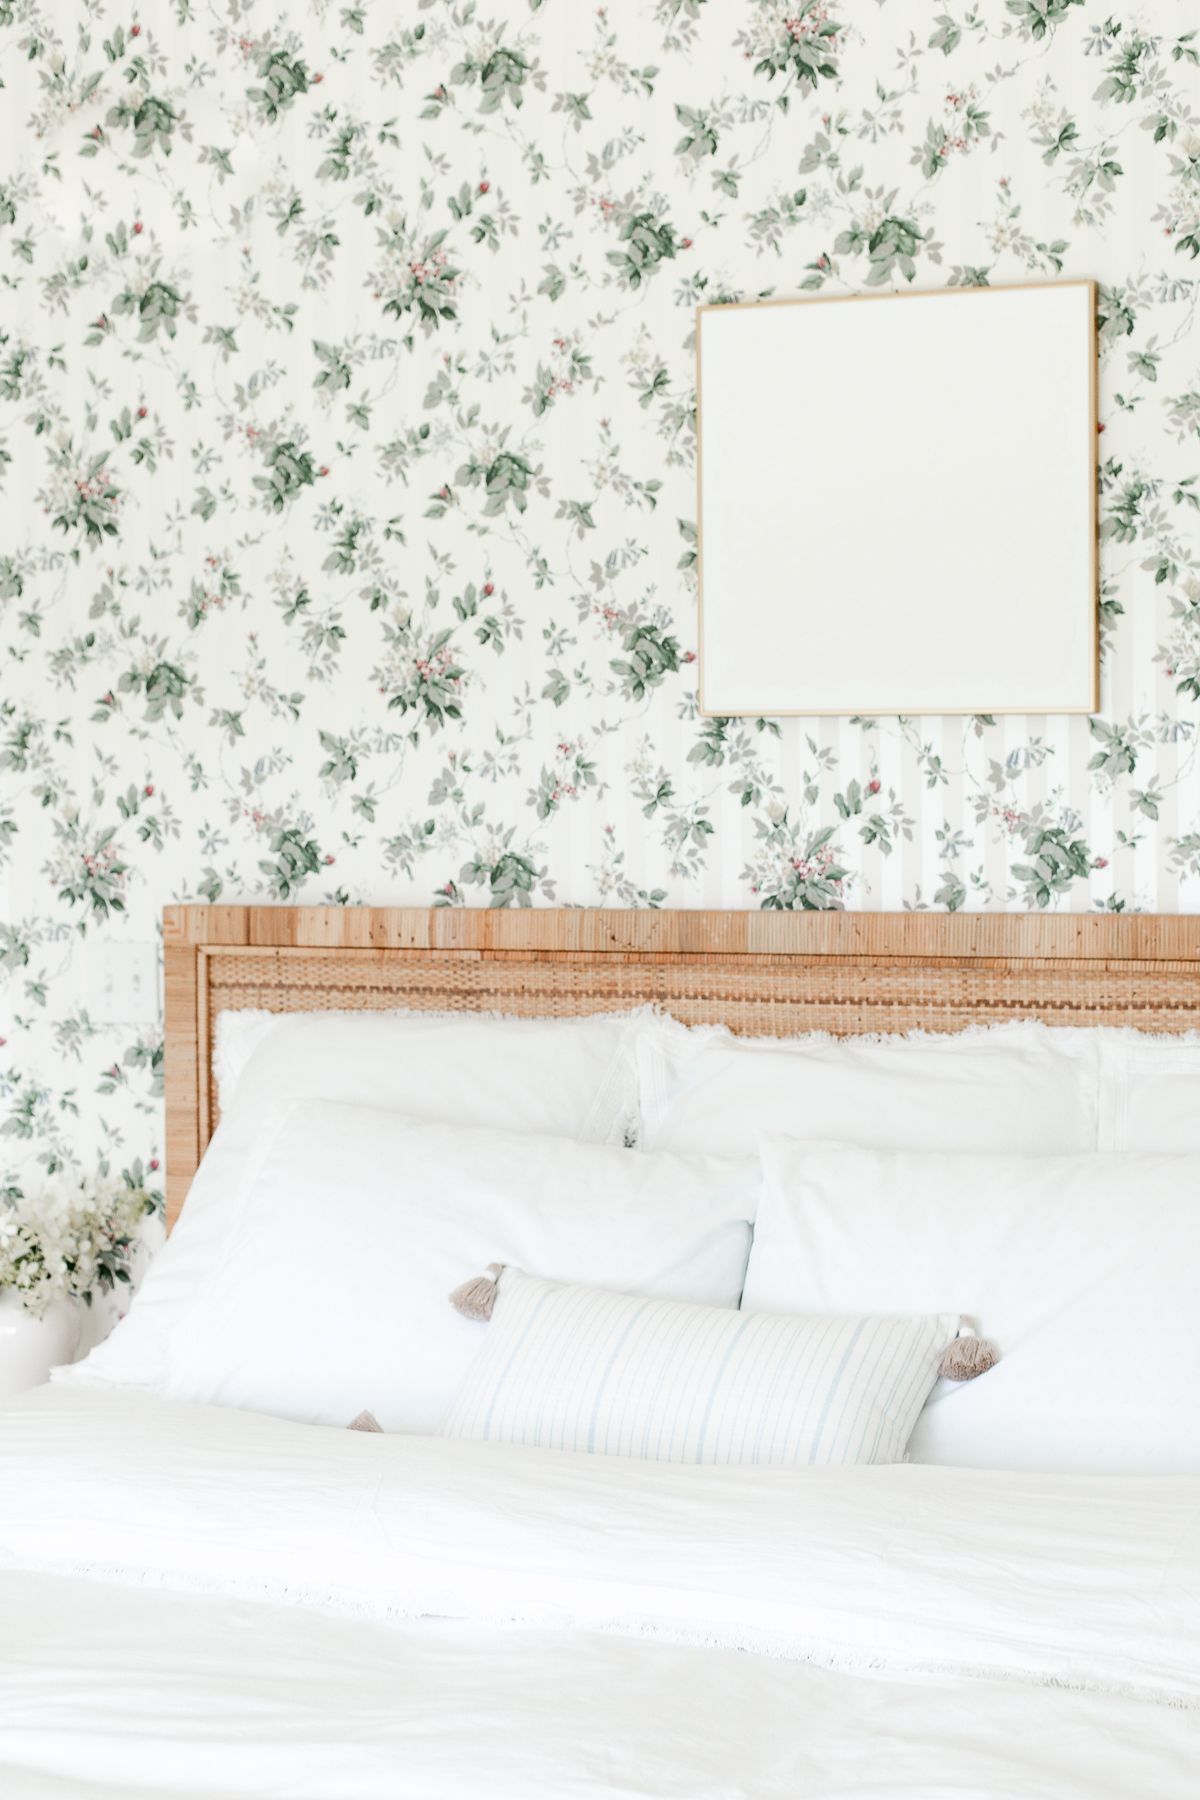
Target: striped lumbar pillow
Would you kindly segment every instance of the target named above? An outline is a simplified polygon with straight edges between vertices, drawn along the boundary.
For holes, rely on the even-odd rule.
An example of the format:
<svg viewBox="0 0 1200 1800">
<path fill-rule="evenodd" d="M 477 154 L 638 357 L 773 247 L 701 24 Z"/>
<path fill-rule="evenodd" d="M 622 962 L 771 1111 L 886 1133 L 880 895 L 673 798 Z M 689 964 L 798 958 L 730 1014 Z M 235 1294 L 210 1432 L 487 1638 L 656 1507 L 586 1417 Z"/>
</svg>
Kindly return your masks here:
<svg viewBox="0 0 1200 1800">
<path fill-rule="evenodd" d="M 446 1436 L 681 1462 L 797 1464 L 882 1463 L 902 1460 L 910 1432 L 935 1381 L 943 1352 L 959 1326 L 958 1314 L 857 1318 L 750 1313 L 715 1306 L 640 1297 L 547 1281 L 508 1267 L 499 1278 L 487 1335 L 441 1429 Z"/>
</svg>

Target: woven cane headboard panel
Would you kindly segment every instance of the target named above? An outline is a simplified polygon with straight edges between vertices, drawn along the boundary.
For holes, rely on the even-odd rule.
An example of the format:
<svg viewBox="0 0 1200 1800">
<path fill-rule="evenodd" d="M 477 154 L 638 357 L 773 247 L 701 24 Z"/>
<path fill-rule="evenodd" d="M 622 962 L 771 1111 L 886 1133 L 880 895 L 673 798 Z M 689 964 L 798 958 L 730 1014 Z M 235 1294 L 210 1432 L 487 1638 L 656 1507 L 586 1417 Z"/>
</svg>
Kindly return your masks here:
<svg viewBox="0 0 1200 1800">
<path fill-rule="evenodd" d="M 214 1022 L 220 1009 L 261 1008 L 278 1011 L 404 1007 L 559 1016 L 612 1010 L 653 999 L 689 1023 L 724 1023 L 737 1032 L 781 1036 L 816 1028 L 847 1035 L 866 1031 L 957 1030 L 968 1024 L 1031 1016 L 1053 1024 L 1121 1024 L 1170 1033 L 1200 1024 L 1200 919 L 1181 917 L 823 914 L 553 910 L 520 911 L 174 906 L 164 911 L 168 1218 L 173 1223 L 217 1118 L 211 1063 Z"/>
</svg>

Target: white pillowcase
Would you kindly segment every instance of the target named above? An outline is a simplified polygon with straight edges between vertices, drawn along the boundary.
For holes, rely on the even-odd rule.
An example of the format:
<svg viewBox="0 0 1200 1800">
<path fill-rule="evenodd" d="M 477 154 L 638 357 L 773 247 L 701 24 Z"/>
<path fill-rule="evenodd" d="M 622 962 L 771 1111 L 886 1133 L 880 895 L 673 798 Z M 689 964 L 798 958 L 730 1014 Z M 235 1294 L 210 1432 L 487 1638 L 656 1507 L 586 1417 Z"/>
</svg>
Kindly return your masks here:
<svg viewBox="0 0 1200 1800">
<path fill-rule="evenodd" d="M 446 1436 L 670 1462 L 798 1464 L 884 1463 L 901 1460 L 913 1423 L 936 1380 L 940 1356 L 958 1329 L 959 1315 L 947 1313 L 915 1318 L 803 1318 L 646 1298 L 536 1278 L 510 1266 L 501 1275 L 484 1341 L 441 1431 Z"/>
<path fill-rule="evenodd" d="M 239 1081 L 248 1062 L 264 1040 L 291 1018 L 305 1016 L 258 1009 L 223 1009 L 217 1012 L 213 1034 L 212 1057 L 212 1073 L 216 1084 L 221 1112 L 227 1112 L 232 1104 Z M 327 1022 L 330 1013 L 317 1013 L 314 1017 Z M 388 1015 L 367 1015 L 373 1017 Z"/>
<path fill-rule="evenodd" d="M 234 1223 L 239 1190 L 270 1110 L 297 1100 L 328 1100 L 391 1108 L 417 1118 L 448 1124 L 621 1143 L 637 1110 L 632 1043 L 640 1013 L 562 1020 L 533 1020 L 413 1012 L 269 1014 L 259 1012 L 218 1014 L 217 1043 L 223 1102 L 232 1080 L 233 1094 L 193 1181 L 181 1219 L 142 1283 L 136 1306 L 118 1331 L 58 1380 L 100 1379 L 155 1387 L 163 1379 L 163 1332 L 223 1252 Z"/>
<path fill-rule="evenodd" d="M 1103 1030 L 1099 1033 L 1101 1069 L 1099 1149 L 1200 1153 L 1200 1043 L 1193 1032 L 1176 1039 L 1128 1030 Z"/>
<path fill-rule="evenodd" d="M 1028 1156 L 876 1151 L 767 1138 L 763 1144 L 764 1185 L 743 1299 L 744 1308 L 836 1313 L 926 1312 L 958 1306 L 1001 1351 L 1000 1363 L 970 1384 L 940 1384 L 915 1427 L 908 1450 L 913 1461 L 994 1468 L 1097 1473 L 1200 1474 L 1200 1157 L 1141 1155 Z"/>
<path fill-rule="evenodd" d="M 691 1030 L 670 1020 L 645 1023 L 636 1037 L 642 1149 L 688 1149 L 723 1155 L 745 1154 L 754 1148 L 762 1131 L 888 1148 L 1053 1151 L 1092 1150 L 1097 1142 L 1097 1051 L 1088 1033 L 1021 1024 L 951 1035 L 865 1041 L 814 1037 L 786 1040 L 741 1040 L 720 1029 Z"/>
<path fill-rule="evenodd" d="M 591 1141 L 621 1143 L 637 1106 L 632 1047 L 637 1022 L 654 1017 L 650 1006 L 619 1014 L 549 1019 L 410 1011 L 285 1013 L 222 1010 L 217 1016 L 213 1060 L 223 1113 L 234 1102 L 260 1107 L 299 1098 L 317 1098 L 404 1109 L 412 1115 L 482 1127 L 544 1131 Z"/>
<path fill-rule="evenodd" d="M 151 1385 L 164 1395 L 343 1426 L 366 1407 L 386 1430 L 431 1431 L 440 1423 L 479 1344 L 478 1327 L 457 1315 L 446 1296 L 465 1274 L 495 1260 L 534 1264 L 567 1281 L 592 1279 L 653 1295 L 693 1298 L 735 1308 L 741 1292 L 760 1177 L 757 1163 L 682 1156 L 640 1157 L 622 1148 L 553 1138 L 420 1123 L 388 1110 L 306 1101 L 275 1112 L 249 1165 L 222 1253 L 164 1320 L 165 1367 Z M 136 1320 L 140 1298 L 112 1342 Z"/>
</svg>

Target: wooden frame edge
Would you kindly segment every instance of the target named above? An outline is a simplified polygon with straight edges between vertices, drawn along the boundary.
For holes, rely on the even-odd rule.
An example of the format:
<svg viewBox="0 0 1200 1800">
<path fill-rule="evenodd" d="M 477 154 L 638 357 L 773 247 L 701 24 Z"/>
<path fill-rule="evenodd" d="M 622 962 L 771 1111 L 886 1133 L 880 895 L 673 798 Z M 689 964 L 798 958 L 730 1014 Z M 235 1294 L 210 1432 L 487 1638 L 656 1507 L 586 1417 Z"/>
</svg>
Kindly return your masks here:
<svg viewBox="0 0 1200 1800">
<path fill-rule="evenodd" d="M 183 910 L 169 907 L 164 915 L 164 1031 L 165 1164 L 166 1213 L 168 1230 L 178 1215 L 200 1160 L 200 1077 L 197 979 L 200 950 L 188 941 L 173 941 L 167 930 L 168 915 Z"/>
<path fill-rule="evenodd" d="M 171 905 L 163 910 L 163 939 L 169 979 L 180 980 L 185 965 L 177 957 L 205 948 L 419 949 L 524 954 L 555 951 L 600 954 L 836 956 L 929 959 L 1026 958 L 1200 961 L 1200 915 L 957 912 L 818 912 L 556 908 L 521 909 L 227 905 Z M 190 963 L 192 986 L 200 979 Z"/>
</svg>

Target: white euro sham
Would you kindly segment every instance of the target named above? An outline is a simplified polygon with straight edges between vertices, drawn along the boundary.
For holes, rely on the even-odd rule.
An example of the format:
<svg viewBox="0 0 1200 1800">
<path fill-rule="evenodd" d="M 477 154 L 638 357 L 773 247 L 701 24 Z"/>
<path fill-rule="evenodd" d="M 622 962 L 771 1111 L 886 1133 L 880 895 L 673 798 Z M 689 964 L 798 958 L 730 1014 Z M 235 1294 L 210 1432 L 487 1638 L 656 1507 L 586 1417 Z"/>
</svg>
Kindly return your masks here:
<svg viewBox="0 0 1200 1800">
<path fill-rule="evenodd" d="M 1108 1474 L 1200 1474 L 1200 1316 L 1195 1301 L 1200 1259 L 1200 1157 L 1144 1155 L 1021 1156 L 919 1151 L 889 1152 L 768 1137 L 762 1144 L 764 1182 L 742 1306 L 833 1313 L 918 1312 L 958 1305 L 1001 1351 L 999 1364 L 966 1387 L 940 1382 L 913 1430 L 908 1451 L 914 1461 L 972 1467 Z"/>
<path fill-rule="evenodd" d="M 217 1015 L 213 1059 L 223 1112 L 237 1100 L 262 1112 L 272 1104 L 307 1098 L 395 1108 L 416 1117 L 473 1127 L 539 1131 L 591 1141 L 621 1143 L 637 1104 L 632 1045 L 638 1021 L 654 1017 L 648 1006 L 622 1013 L 552 1019 L 394 1009 L 375 1012 L 327 1011 L 276 1014 L 259 1009 L 223 1010 Z"/>
<path fill-rule="evenodd" d="M 250 1160 L 219 1256 L 161 1320 L 163 1361 L 145 1384 L 161 1394 L 342 1426 L 368 1408 L 386 1431 L 432 1431 L 440 1424 L 479 1345 L 478 1327 L 454 1313 L 446 1296 L 468 1271 L 495 1260 L 532 1264 L 566 1281 L 596 1280 L 649 1295 L 695 1299 L 734 1309 L 741 1291 L 760 1180 L 757 1162 L 682 1156 L 640 1157 L 618 1147 L 533 1135 L 425 1124 L 384 1109 L 301 1101 L 274 1111 Z M 112 1342 L 137 1321 L 140 1296 Z"/>
<path fill-rule="evenodd" d="M 724 1156 L 753 1152 L 763 1131 L 884 1148 L 1060 1152 L 1094 1150 L 1097 1144 L 1097 1049 L 1089 1033 L 1024 1024 L 971 1030 L 958 1035 L 833 1040 L 822 1036 L 775 1040 L 741 1039 L 717 1028 L 689 1029 L 672 1020 L 645 1020 L 636 1034 L 641 1147 L 647 1151 L 691 1149 Z"/>
<path fill-rule="evenodd" d="M 1194 1032 L 1175 1038 L 1128 1030 L 1102 1030 L 1100 1034 L 1100 1146 L 1101 1150 L 1200 1154 L 1200 1040 Z"/>
<path fill-rule="evenodd" d="M 191 1186 L 183 1215 L 141 1284 L 137 1305 L 120 1329 L 60 1379 L 105 1379 L 155 1388 L 165 1376 L 164 1334 L 180 1308 L 222 1256 L 263 1141 L 263 1124 L 290 1102 L 330 1101 L 389 1109 L 433 1123 L 621 1144 L 637 1111 L 632 1039 L 639 1013 L 552 1021 L 395 1011 L 376 1013 L 318 1012 L 275 1015 L 255 1010 L 218 1013 L 215 1059 L 223 1113 Z"/>
</svg>

